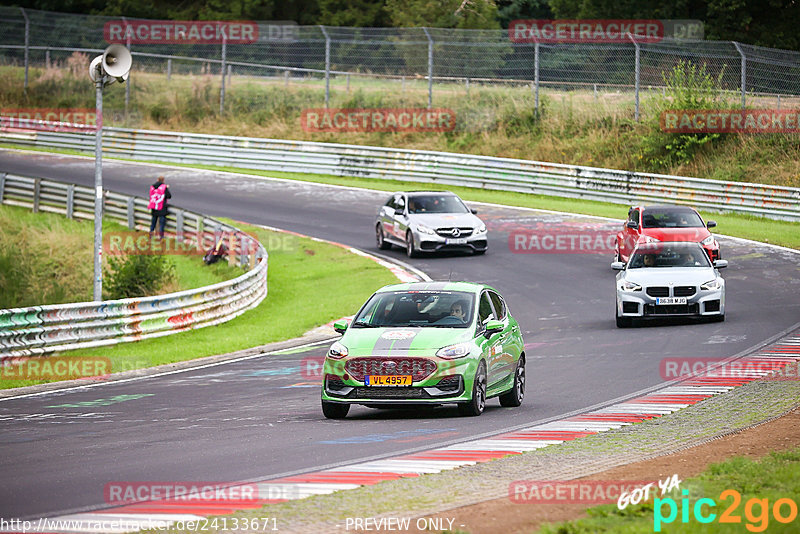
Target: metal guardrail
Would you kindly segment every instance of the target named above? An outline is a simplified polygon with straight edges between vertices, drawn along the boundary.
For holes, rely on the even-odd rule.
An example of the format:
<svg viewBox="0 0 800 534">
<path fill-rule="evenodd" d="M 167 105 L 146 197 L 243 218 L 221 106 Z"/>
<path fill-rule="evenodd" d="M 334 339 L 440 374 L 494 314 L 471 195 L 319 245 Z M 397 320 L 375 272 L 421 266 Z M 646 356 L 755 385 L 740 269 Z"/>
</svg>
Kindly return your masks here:
<svg viewBox="0 0 800 534">
<path fill-rule="evenodd" d="M 104 156 L 179 163 L 215 165 L 276 171 L 325 174 L 463 186 L 628 204 L 640 202 L 666 202 L 690 205 L 709 210 L 734 212 L 800 222 L 800 188 L 634 172 L 524 160 L 417 150 L 157 131 L 108 128 L 104 130 Z M 94 150 L 94 128 L 0 117 L 0 142 L 34 147 L 67 149 L 90 153 Z"/>
<path fill-rule="evenodd" d="M 108 301 L 35 306 L 0 310 L 0 361 L 13 357 L 37 355 L 70 349 L 101 346 L 167 335 L 226 322 L 258 305 L 267 295 L 267 277 L 268 255 L 261 243 L 234 227 L 206 216 L 171 206 L 166 229 L 177 236 L 198 239 L 201 234 L 213 232 L 216 238 L 227 238 L 232 247 L 228 253 L 249 271 L 234 279 L 205 287 L 159 296 Z M 0 172 L 0 203 L 32 208 L 34 212 L 43 211 L 63 214 L 71 218 L 93 219 L 94 193 L 93 188 Z M 104 196 L 104 216 L 123 223 L 130 229 L 149 229 L 150 215 L 145 199 L 105 191 Z"/>
</svg>

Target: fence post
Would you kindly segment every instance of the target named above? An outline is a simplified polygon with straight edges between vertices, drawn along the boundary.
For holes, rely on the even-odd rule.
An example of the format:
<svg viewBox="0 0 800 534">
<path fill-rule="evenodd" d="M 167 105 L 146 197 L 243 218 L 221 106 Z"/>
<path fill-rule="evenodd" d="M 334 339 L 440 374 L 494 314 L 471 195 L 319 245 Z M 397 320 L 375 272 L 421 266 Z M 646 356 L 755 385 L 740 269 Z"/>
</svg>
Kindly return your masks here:
<svg viewBox="0 0 800 534">
<path fill-rule="evenodd" d="M 640 117 L 640 46 L 631 33 L 628 33 L 628 36 L 635 46 L 635 120 L 638 121 Z"/>
<path fill-rule="evenodd" d="M 222 28 L 222 37 L 221 78 L 220 101 L 220 108 L 219 113 L 222 117 L 224 110 L 225 90 L 226 62 L 226 58 L 227 38 L 225 28 Z"/>
<path fill-rule="evenodd" d="M 535 54 L 534 61 L 534 74 L 535 96 L 535 111 L 538 116 L 539 109 L 539 70 L 540 50 L 540 46 L 537 39 L 535 42 L 535 46 L 534 50 Z"/>
<path fill-rule="evenodd" d="M 331 41 L 329 35 L 324 26 L 320 25 L 320 28 L 325 38 L 325 107 L 329 108 L 330 88 L 330 45 Z"/>
<path fill-rule="evenodd" d="M 741 58 L 741 106 L 744 110 L 746 106 L 746 56 L 741 48 L 739 43 L 734 41 L 733 43 L 738 53 L 740 54 Z"/>
<path fill-rule="evenodd" d="M 127 225 L 130 230 L 135 230 L 135 201 L 134 197 L 127 197 Z"/>
<path fill-rule="evenodd" d="M 167 63 L 167 81 L 170 81 L 172 72 L 172 59 L 170 58 L 168 58 Z"/>
<path fill-rule="evenodd" d="M 465 86 L 467 95 L 469 95 L 470 81 L 469 77 L 468 77 L 466 78 L 465 79 Z"/>
<path fill-rule="evenodd" d="M 176 213 L 176 240 L 178 237 L 182 239 L 182 235 L 184 230 L 184 211 L 179 209 Z"/>
<path fill-rule="evenodd" d="M 49 48 L 45 50 L 45 58 L 46 68 L 49 69 L 51 68 L 51 52 Z"/>
<path fill-rule="evenodd" d="M 27 14 L 24 8 L 20 7 L 20 11 L 21 11 L 25 21 L 24 40 L 24 88 L 26 91 L 28 87 L 29 59 L 29 50 L 30 28 L 29 19 Z"/>
<path fill-rule="evenodd" d="M 74 197 L 75 185 L 70 183 L 67 187 L 66 212 L 67 218 L 72 219 L 74 216 Z"/>
<path fill-rule="evenodd" d="M 5 184 L 7 173 L 0 173 L 0 204 L 3 204 L 4 198 L 4 194 Z"/>
<path fill-rule="evenodd" d="M 38 213 L 39 211 L 40 196 L 41 184 L 41 178 L 35 178 L 34 180 L 33 209 L 33 213 Z"/>
<path fill-rule="evenodd" d="M 428 109 L 432 108 L 432 95 L 433 73 L 433 46 L 434 42 L 429 32 L 427 27 L 422 27 L 425 33 L 428 40 Z"/>
</svg>

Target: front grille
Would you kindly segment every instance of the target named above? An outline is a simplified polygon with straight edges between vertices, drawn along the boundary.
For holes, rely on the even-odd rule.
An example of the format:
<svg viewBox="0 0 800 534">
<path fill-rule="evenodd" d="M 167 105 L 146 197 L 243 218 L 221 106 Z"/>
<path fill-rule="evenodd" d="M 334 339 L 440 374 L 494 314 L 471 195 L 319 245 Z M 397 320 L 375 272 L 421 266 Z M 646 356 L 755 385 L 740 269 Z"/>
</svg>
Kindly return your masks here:
<svg viewBox="0 0 800 534">
<path fill-rule="evenodd" d="M 696 286 L 676 286 L 673 293 L 677 297 L 686 297 L 693 296 L 696 292 Z"/>
<path fill-rule="evenodd" d="M 720 300 L 712 300 L 704 302 L 704 306 L 705 312 L 719 312 L 720 310 Z"/>
<path fill-rule="evenodd" d="M 622 303 L 623 307 L 623 313 L 638 313 L 639 311 L 639 307 L 638 303 L 634 302 L 624 302 Z"/>
<path fill-rule="evenodd" d="M 655 286 L 653 287 L 649 287 L 645 290 L 647 294 L 652 297 L 665 297 L 669 296 L 669 288 L 664 286 Z"/>
<path fill-rule="evenodd" d="M 455 238 L 468 237 L 472 235 L 473 231 L 472 227 L 462 227 L 458 228 L 459 232 L 459 235 L 453 235 L 454 227 L 443 227 L 441 228 L 437 228 L 436 232 L 439 236 L 449 238 Z"/>
<path fill-rule="evenodd" d="M 344 368 L 356 381 L 363 381 L 366 375 L 411 375 L 414 382 L 419 381 L 431 375 L 437 368 L 435 361 L 425 358 L 405 357 L 364 357 L 348 360 Z"/>
<path fill-rule="evenodd" d="M 355 390 L 355 397 L 367 399 L 382 399 L 386 398 L 391 399 L 430 398 L 422 387 L 357 387 Z"/>
<path fill-rule="evenodd" d="M 668 315 L 695 315 L 699 313 L 699 306 L 696 302 L 691 304 L 681 305 L 645 305 L 645 315 L 655 316 Z"/>
</svg>

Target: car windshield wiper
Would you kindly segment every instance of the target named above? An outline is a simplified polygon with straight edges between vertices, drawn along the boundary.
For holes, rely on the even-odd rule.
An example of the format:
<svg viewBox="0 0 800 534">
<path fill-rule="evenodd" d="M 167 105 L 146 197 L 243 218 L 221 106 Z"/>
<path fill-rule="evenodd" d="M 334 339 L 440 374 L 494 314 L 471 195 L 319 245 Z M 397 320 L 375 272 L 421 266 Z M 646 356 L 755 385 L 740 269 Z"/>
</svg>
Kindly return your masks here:
<svg viewBox="0 0 800 534">
<path fill-rule="evenodd" d="M 362 321 L 357 321 L 353 323 L 353 326 L 357 327 L 370 328 L 378 328 L 380 325 L 373 324 Z"/>
</svg>

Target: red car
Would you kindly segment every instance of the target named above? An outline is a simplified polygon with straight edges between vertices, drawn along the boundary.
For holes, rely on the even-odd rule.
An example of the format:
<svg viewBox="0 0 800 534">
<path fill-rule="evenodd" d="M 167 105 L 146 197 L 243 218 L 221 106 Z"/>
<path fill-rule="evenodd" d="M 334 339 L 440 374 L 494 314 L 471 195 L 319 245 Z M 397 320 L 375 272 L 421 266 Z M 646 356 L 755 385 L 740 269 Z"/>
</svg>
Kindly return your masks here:
<svg viewBox="0 0 800 534">
<path fill-rule="evenodd" d="M 628 216 L 621 232 L 617 233 L 615 249 L 615 261 L 627 262 L 631 253 L 638 243 L 643 243 L 667 241 L 671 242 L 682 241 L 699 242 L 713 262 L 721 258 L 718 244 L 714 237 L 708 229 L 716 226 L 716 222 L 711 220 L 705 224 L 697 211 L 690 207 L 666 205 L 656 205 L 654 206 L 634 206 L 629 209 Z"/>
</svg>

